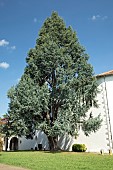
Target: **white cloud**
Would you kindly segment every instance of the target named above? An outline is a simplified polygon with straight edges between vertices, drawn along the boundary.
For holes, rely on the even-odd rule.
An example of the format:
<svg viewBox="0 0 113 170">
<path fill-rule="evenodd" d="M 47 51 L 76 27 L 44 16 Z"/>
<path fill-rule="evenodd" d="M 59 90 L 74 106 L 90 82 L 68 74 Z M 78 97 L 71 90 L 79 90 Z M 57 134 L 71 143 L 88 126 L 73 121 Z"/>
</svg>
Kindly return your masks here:
<svg viewBox="0 0 113 170">
<path fill-rule="evenodd" d="M 11 51 L 16 50 L 16 46 L 15 45 L 13 46 L 7 46 L 7 50 Z"/>
<path fill-rule="evenodd" d="M 108 19 L 108 16 L 105 16 L 101 19 L 105 20 Z"/>
<path fill-rule="evenodd" d="M 93 21 L 98 19 L 99 17 L 100 19 L 100 15 L 94 15 L 91 17 L 91 21 L 92 19 Z"/>
<path fill-rule="evenodd" d="M 95 15 L 94 14 L 91 18 L 92 21 L 99 20 L 105 20 L 109 17 L 105 16 Z"/>
<path fill-rule="evenodd" d="M 5 62 L 1 62 L 3 63 L 0 63 L 0 68 L 7 69 L 9 66 L 9 64 Z"/>
<path fill-rule="evenodd" d="M 0 41 L 0 46 L 4 46 L 9 45 L 9 42 L 4 39 L 3 39 L 1 40 Z"/>
<path fill-rule="evenodd" d="M 91 20 L 92 18 L 92 20 L 96 20 L 96 16 L 92 16 Z"/>
<path fill-rule="evenodd" d="M 7 50 L 15 50 L 16 48 L 16 46 L 15 45 L 11 46 L 9 46 L 9 42 L 4 39 L 0 40 L 0 46 L 2 47 L 7 46 Z"/>
<path fill-rule="evenodd" d="M 17 49 L 16 48 L 16 46 L 11 46 L 10 48 L 13 50 Z"/>
<path fill-rule="evenodd" d="M 33 20 L 35 24 L 37 22 L 37 18 L 35 18 Z"/>
</svg>

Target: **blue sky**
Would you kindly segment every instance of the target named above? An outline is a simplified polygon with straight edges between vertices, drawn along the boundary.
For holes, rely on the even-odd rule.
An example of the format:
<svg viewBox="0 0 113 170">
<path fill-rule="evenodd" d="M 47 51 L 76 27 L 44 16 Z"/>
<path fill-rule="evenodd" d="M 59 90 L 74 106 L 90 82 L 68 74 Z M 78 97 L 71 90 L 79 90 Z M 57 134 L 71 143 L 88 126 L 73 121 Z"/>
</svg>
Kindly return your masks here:
<svg viewBox="0 0 113 170">
<path fill-rule="evenodd" d="M 38 36 L 38 33 L 45 19 L 51 15 L 52 11 L 57 11 L 59 15 L 63 18 L 67 26 L 71 25 L 76 32 L 80 42 L 85 48 L 90 57 L 89 62 L 93 65 L 95 74 L 98 74 L 103 72 L 108 71 L 113 69 L 113 7 L 113 0 L 0 0 L 0 116 L 7 112 L 8 106 L 7 92 L 13 85 L 17 84 L 23 72 L 26 65 L 25 59 L 30 48 L 34 48 L 36 40 Z"/>
</svg>

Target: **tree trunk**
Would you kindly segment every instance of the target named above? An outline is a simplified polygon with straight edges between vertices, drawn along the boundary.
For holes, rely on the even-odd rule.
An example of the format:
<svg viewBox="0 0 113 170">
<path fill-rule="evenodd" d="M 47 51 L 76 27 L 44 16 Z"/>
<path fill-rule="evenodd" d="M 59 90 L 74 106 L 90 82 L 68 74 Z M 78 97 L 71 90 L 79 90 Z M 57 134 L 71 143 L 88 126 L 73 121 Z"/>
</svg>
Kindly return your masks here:
<svg viewBox="0 0 113 170">
<path fill-rule="evenodd" d="M 8 137 L 6 135 L 5 140 L 5 151 L 7 151 L 8 145 Z"/>
<path fill-rule="evenodd" d="M 60 149 L 58 146 L 58 137 L 56 137 L 48 136 L 48 140 L 49 146 L 50 151 L 56 151 Z"/>
</svg>

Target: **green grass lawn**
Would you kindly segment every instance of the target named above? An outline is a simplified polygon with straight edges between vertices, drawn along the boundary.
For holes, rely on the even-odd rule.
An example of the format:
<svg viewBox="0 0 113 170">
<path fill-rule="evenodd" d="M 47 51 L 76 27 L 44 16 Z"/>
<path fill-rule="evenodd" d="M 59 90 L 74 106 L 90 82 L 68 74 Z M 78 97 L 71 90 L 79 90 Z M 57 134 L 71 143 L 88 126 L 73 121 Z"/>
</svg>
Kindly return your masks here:
<svg viewBox="0 0 113 170">
<path fill-rule="evenodd" d="M 33 170 L 113 170 L 113 156 L 108 155 L 104 155 L 88 153 L 80 153 L 66 152 L 62 152 L 52 153 L 48 152 L 30 151 L 26 152 L 22 151 L 24 152 L 2 152 L 2 154 L 0 156 L 0 163 L 23 167 Z"/>
</svg>

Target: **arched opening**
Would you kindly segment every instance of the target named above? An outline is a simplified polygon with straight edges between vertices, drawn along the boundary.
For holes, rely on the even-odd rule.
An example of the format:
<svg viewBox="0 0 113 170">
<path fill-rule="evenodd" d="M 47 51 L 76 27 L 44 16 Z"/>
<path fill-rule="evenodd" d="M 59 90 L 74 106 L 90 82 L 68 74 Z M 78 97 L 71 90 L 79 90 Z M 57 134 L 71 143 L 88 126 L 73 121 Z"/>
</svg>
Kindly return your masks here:
<svg viewBox="0 0 113 170">
<path fill-rule="evenodd" d="M 18 138 L 16 137 L 12 137 L 10 141 L 10 150 L 15 150 L 13 151 L 18 150 Z"/>
</svg>

